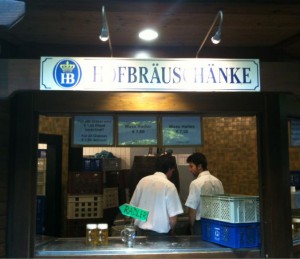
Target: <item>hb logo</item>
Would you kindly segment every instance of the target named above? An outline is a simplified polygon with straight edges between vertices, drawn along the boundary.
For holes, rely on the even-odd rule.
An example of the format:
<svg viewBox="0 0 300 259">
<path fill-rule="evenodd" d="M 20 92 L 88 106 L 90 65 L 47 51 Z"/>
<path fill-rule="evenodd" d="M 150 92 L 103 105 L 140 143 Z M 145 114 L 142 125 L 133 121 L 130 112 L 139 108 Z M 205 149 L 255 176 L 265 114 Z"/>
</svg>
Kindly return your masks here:
<svg viewBox="0 0 300 259">
<path fill-rule="evenodd" d="M 70 88 L 75 86 L 80 82 L 81 78 L 81 69 L 77 62 L 73 60 L 69 59 L 65 59 L 60 61 L 56 64 L 54 68 L 53 75 L 55 82 L 60 86 L 64 88 Z"/>
</svg>

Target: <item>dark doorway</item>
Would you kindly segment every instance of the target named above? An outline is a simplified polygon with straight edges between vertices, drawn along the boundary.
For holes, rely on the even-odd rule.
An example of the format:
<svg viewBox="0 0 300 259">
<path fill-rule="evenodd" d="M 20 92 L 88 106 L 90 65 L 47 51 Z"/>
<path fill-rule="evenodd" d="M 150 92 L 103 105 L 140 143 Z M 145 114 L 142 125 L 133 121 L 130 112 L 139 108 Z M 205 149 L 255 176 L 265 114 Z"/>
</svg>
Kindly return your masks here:
<svg viewBox="0 0 300 259">
<path fill-rule="evenodd" d="M 43 227 L 43 234 L 49 236 L 54 236 L 58 237 L 62 236 L 62 229 L 61 224 L 62 220 L 61 197 L 61 191 L 62 161 L 62 136 L 58 135 L 39 134 L 39 144 L 47 144 L 46 157 L 46 180 L 44 212 Z"/>
</svg>

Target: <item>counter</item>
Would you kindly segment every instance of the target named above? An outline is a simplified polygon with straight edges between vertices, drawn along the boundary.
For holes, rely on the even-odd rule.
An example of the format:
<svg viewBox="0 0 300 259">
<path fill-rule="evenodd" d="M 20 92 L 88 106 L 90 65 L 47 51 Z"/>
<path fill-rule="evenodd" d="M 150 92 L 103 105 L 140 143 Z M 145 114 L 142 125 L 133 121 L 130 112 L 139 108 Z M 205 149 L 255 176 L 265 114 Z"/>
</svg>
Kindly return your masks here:
<svg viewBox="0 0 300 259">
<path fill-rule="evenodd" d="M 260 249 L 235 249 L 223 247 L 209 242 L 202 241 L 199 236 L 179 236 L 157 237 L 151 237 L 141 236 L 136 238 L 136 245 L 132 248 L 125 247 L 119 237 L 109 237 L 109 245 L 105 246 L 86 246 L 84 238 L 59 238 L 41 242 L 36 245 L 35 255 L 37 258 L 50 257 L 70 257 L 74 258 L 93 257 L 110 258 L 114 257 L 121 258 L 162 258 L 175 258 L 219 258 L 223 257 L 232 258 L 260 258 Z"/>
</svg>

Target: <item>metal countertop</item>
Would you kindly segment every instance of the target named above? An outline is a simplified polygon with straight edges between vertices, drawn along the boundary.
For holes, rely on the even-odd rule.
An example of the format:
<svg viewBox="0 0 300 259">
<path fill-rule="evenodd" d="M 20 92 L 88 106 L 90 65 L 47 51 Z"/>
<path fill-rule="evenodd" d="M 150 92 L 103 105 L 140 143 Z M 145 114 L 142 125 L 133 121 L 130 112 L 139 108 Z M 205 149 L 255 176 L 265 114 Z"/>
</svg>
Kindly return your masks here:
<svg viewBox="0 0 300 259">
<path fill-rule="evenodd" d="M 234 249 L 221 246 L 208 242 L 202 241 L 199 236 L 184 236 L 152 237 L 140 236 L 136 238 L 136 243 L 134 247 L 130 248 L 125 247 L 120 237 L 109 237 L 109 244 L 105 246 L 90 246 L 85 244 L 85 238 L 59 238 L 46 241 L 36 245 L 36 249 L 35 256 L 71 256 L 94 255 L 122 255 L 127 254 L 134 255 L 141 254 L 139 255 L 150 254 L 176 254 L 210 252 L 220 252 L 224 253 L 228 252 L 257 251 L 261 251 L 257 248 L 248 248 Z"/>
</svg>

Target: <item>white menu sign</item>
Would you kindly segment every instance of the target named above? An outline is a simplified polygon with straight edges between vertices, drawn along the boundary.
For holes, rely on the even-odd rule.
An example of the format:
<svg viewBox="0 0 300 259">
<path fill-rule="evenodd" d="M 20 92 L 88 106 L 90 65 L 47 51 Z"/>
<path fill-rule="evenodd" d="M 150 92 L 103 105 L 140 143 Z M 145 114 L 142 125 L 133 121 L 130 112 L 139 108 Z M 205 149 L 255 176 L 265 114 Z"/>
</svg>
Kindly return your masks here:
<svg viewBox="0 0 300 259">
<path fill-rule="evenodd" d="M 90 146 L 102 146 L 113 145 L 113 116 L 75 116 L 73 119 L 73 145 Z"/>
<path fill-rule="evenodd" d="M 163 116 L 162 119 L 163 146 L 193 146 L 202 144 L 201 123 L 201 118 L 198 116 Z"/>
</svg>

